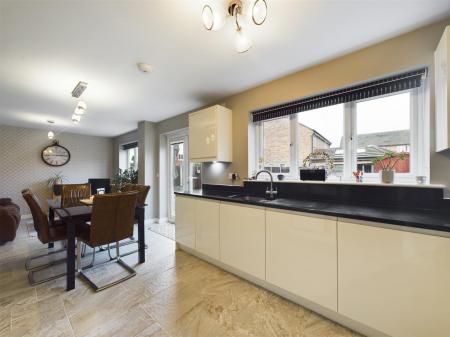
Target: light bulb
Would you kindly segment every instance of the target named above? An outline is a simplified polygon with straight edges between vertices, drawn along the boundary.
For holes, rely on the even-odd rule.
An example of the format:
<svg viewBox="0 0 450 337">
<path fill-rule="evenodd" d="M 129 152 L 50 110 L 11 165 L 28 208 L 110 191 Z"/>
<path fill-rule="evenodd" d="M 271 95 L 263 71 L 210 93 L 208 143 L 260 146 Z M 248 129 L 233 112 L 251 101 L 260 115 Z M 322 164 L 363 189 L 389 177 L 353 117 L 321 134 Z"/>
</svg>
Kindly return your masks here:
<svg viewBox="0 0 450 337">
<path fill-rule="evenodd" d="M 72 121 L 75 123 L 79 123 L 81 119 L 81 116 L 76 114 L 73 114 L 72 117 Z"/>
<path fill-rule="evenodd" d="M 86 111 L 87 107 L 86 103 L 83 101 L 79 101 L 75 109 L 74 114 L 79 116 L 84 115 L 85 111 Z"/>
<path fill-rule="evenodd" d="M 85 101 L 78 101 L 77 106 L 79 108 L 85 110 L 87 109 L 87 103 L 86 105 Z"/>
<path fill-rule="evenodd" d="M 260 25 L 263 24 L 266 19 L 267 15 L 267 4 L 265 0 L 256 0 L 253 5 L 252 12 L 252 17 L 253 21 L 256 25 Z"/>
<path fill-rule="evenodd" d="M 51 131 L 48 132 L 48 137 L 49 139 L 53 139 L 54 137 L 54 133 Z"/>
<path fill-rule="evenodd" d="M 239 53 L 243 53 L 247 51 L 252 47 L 252 43 L 248 36 L 243 32 L 242 28 L 238 28 L 236 34 L 235 47 L 237 52 Z"/>
</svg>

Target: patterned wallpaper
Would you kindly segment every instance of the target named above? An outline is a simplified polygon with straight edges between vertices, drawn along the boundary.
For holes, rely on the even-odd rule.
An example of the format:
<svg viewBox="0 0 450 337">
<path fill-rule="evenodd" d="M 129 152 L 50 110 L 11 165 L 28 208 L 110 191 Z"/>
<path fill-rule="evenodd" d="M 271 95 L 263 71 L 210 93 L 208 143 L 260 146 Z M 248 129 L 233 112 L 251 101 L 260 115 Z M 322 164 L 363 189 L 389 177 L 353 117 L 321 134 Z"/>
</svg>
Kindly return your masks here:
<svg viewBox="0 0 450 337">
<path fill-rule="evenodd" d="M 113 164 L 113 142 L 112 138 L 90 136 L 65 133 L 55 134 L 61 145 L 67 148 L 71 153 L 71 161 L 63 167 L 52 167 L 45 164 L 41 158 L 41 150 L 52 142 L 47 137 L 47 131 L 41 130 L 0 125 L 0 197 L 9 197 L 20 206 L 22 215 L 31 214 L 21 195 L 21 190 L 28 187 L 37 195 L 43 207 L 46 205 L 46 200 L 51 194 L 46 184 L 46 180 L 54 174 L 61 171 L 66 176 L 69 183 L 78 183 L 87 182 L 88 178 L 102 178 L 111 177 Z"/>
</svg>

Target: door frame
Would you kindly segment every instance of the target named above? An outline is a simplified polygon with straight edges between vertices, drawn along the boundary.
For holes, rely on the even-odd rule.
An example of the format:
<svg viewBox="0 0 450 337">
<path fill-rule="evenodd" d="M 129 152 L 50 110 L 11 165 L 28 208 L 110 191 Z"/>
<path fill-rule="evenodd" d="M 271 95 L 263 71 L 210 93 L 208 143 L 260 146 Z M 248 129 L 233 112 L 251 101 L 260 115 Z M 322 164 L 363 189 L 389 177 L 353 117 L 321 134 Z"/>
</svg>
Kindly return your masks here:
<svg viewBox="0 0 450 337">
<path fill-rule="evenodd" d="M 189 191 L 190 184 L 190 180 L 189 149 L 189 145 L 188 128 L 181 129 L 166 133 L 165 135 L 167 143 L 166 151 L 167 155 L 167 165 L 168 171 L 166 185 L 167 183 L 167 211 L 168 221 L 174 223 L 175 221 L 175 217 L 172 217 L 172 204 L 171 200 L 173 191 L 172 190 L 172 186 L 171 153 L 171 144 L 183 142 L 184 144 L 183 152 L 184 158 L 183 164 L 184 168 L 183 173 L 183 178 L 185 182 L 184 187 L 184 191 Z"/>
</svg>

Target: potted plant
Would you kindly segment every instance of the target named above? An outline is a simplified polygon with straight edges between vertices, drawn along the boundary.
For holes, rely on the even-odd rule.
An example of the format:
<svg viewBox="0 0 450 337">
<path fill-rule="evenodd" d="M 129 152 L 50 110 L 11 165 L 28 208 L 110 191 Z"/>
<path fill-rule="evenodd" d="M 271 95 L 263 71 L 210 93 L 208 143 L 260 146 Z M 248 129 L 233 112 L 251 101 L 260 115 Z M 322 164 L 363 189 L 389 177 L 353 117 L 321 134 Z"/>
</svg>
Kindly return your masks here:
<svg viewBox="0 0 450 337">
<path fill-rule="evenodd" d="M 119 173 L 115 174 L 112 180 L 112 190 L 115 192 L 119 192 L 125 184 L 137 184 L 138 180 L 138 171 L 132 168 L 128 169 L 124 169 L 126 170 L 119 169 Z"/>
<path fill-rule="evenodd" d="M 55 196 L 59 196 L 61 192 L 60 189 L 61 191 L 60 185 L 65 181 L 67 181 L 67 179 L 62 173 L 62 171 L 55 173 L 54 175 L 47 180 L 47 185 L 53 194 Z"/>
<path fill-rule="evenodd" d="M 385 154 L 379 157 L 375 158 L 372 162 L 374 166 L 378 165 L 381 169 L 380 170 L 381 183 L 393 183 L 395 175 L 395 168 L 398 162 L 405 159 L 407 157 L 407 153 L 404 152 L 386 151 Z"/>
</svg>

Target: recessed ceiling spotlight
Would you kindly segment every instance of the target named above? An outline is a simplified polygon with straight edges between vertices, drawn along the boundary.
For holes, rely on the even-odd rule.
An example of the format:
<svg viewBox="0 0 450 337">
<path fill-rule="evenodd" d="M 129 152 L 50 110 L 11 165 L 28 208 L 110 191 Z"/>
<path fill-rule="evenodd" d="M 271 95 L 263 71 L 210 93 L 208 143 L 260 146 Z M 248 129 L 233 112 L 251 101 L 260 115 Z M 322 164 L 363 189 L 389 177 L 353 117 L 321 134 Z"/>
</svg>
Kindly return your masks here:
<svg viewBox="0 0 450 337">
<path fill-rule="evenodd" d="M 137 66 L 140 71 L 144 73 L 150 73 L 152 71 L 152 67 L 149 64 L 145 63 L 137 63 Z"/>
<path fill-rule="evenodd" d="M 49 139 L 53 139 L 54 137 L 54 133 L 51 131 L 48 132 L 48 137 Z"/>
</svg>

